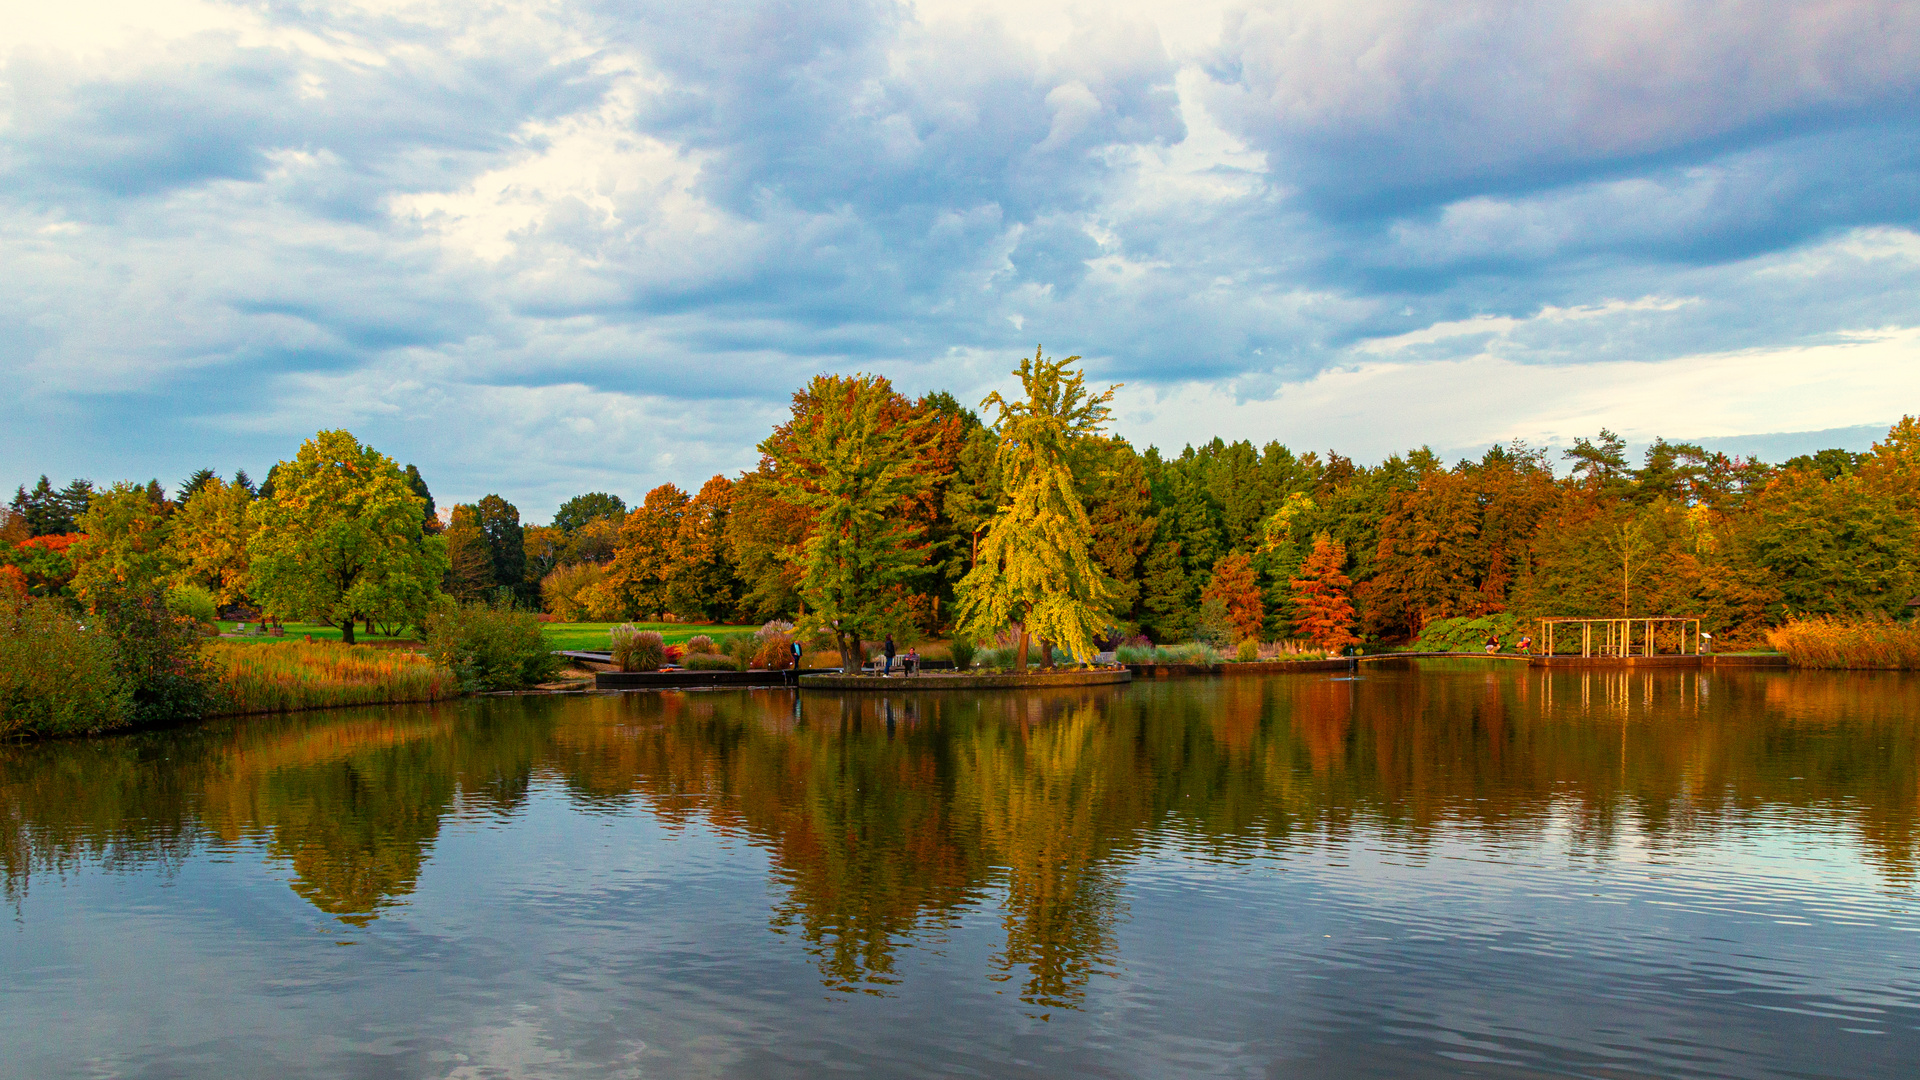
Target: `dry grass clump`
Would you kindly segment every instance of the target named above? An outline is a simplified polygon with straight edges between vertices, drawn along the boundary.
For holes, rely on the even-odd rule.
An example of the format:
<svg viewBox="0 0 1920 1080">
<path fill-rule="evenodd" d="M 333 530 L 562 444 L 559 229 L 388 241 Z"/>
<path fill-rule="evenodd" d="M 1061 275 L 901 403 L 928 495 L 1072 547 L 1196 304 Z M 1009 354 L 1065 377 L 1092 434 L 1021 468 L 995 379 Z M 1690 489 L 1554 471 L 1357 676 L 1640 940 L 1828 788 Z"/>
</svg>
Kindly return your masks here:
<svg viewBox="0 0 1920 1080">
<path fill-rule="evenodd" d="M 658 631 L 642 630 L 629 623 L 610 629 L 611 659 L 622 671 L 631 672 L 658 671 L 666 659 L 666 648 L 663 637 Z"/>
<path fill-rule="evenodd" d="M 691 637 L 685 644 L 685 653 L 689 656 L 700 654 L 713 654 L 717 652 L 714 641 L 710 636 L 702 634 Z"/>
<path fill-rule="evenodd" d="M 1819 616 L 1791 619 L 1787 624 L 1766 631 L 1766 640 L 1796 667 L 1839 669 L 1920 669 L 1920 625 L 1896 622 L 1884 616 L 1849 619 Z"/>
<path fill-rule="evenodd" d="M 207 643 L 204 653 L 220 678 L 226 700 L 220 711 L 230 713 L 258 713 L 356 705 L 432 701 L 458 696 L 460 688 L 453 672 L 418 653 L 330 642 L 296 643 L 252 643 L 219 641 Z"/>
</svg>

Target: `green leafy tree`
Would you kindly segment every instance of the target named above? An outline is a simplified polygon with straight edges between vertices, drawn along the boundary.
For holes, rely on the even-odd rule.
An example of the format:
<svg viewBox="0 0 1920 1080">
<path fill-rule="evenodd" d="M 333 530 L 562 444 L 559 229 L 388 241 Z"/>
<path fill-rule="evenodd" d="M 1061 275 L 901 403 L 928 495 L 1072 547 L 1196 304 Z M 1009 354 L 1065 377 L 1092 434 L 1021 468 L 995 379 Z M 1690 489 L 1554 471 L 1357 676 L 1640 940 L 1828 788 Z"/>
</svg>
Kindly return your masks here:
<svg viewBox="0 0 1920 1080">
<path fill-rule="evenodd" d="M 570 534 L 595 521 L 604 520 L 618 521 L 626 517 L 627 507 L 619 496 L 603 492 L 592 492 L 575 496 L 564 502 L 554 514 L 552 526 Z"/>
<path fill-rule="evenodd" d="M 455 504 L 449 516 L 449 523 L 443 535 L 448 563 L 445 588 L 454 598 L 464 603 L 480 602 L 492 598 L 496 582 L 491 548 L 474 507 L 468 504 Z"/>
<path fill-rule="evenodd" d="M 177 582 L 205 587 L 220 605 L 233 604 L 245 599 L 250 563 L 247 546 L 252 526 L 250 511 L 253 500 L 247 491 L 236 484 L 229 484 L 209 471 L 173 518 L 171 534 L 172 555 L 178 566 Z"/>
<path fill-rule="evenodd" d="M 344 642 L 353 643 L 355 619 L 418 625 L 441 594 L 439 586 L 449 566 L 445 542 L 424 534 L 424 505 L 396 463 L 343 430 L 323 431 L 304 444 L 295 459 L 275 466 L 273 494 L 254 505 L 258 526 L 249 542 L 252 595 L 276 614 L 315 617 L 342 628 Z"/>
<path fill-rule="evenodd" d="M 1079 356 L 1050 361 L 1038 350 L 1015 371 L 1027 396 L 1021 401 L 1008 401 L 994 392 L 982 404 L 997 407 L 998 465 L 1004 484 L 1000 507 L 981 538 L 979 561 L 959 586 L 958 617 L 965 630 L 984 638 L 1013 623 L 1021 627 L 1017 667 L 1023 671 L 1030 636 L 1064 647 L 1078 662 L 1088 663 L 1098 650 L 1094 639 L 1115 623 L 1116 587 L 1091 556 L 1092 529 L 1071 468 L 1080 441 L 1096 436 L 1111 414 L 1107 406 L 1117 386 L 1095 396 L 1086 391 L 1082 374 L 1069 368 Z M 1051 649 L 1043 649 L 1043 659 L 1050 660 Z"/>
<path fill-rule="evenodd" d="M 799 567 L 796 588 L 807 609 L 797 624 L 803 633 L 821 631 L 835 636 L 846 672 L 859 670 L 862 638 L 903 630 L 909 625 L 904 592 L 926 561 L 926 549 L 919 543 L 925 527 L 905 510 L 935 479 L 924 466 L 933 415 L 900 408 L 900 397 L 884 377 L 869 375 L 816 377 L 796 400 L 795 419 L 759 447 L 771 464 L 772 495 L 811 518 L 806 538 L 791 556 Z"/>
<path fill-rule="evenodd" d="M 95 493 L 77 525 L 84 535 L 70 550 L 77 570 L 71 585 L 75 595 L 92 610 L 107 596 L 131 588 L 159 587 L 174 574 L 178 567 L 169 543 L 171 525 L 161 506 L 155 504 L 145 486 L 120 481 L 107 490 Z"/>
<path fill-rule="evenodd" d="M 476 523 L 486 536 L 494 583 L 498 586 L 512 589 L 516 598 L 529 603 L 537 597 L 537 586 L 525 582 L 526 560 L 524 544 L 524 531 L 517 508 L 498 494 L 491 494 L 482 498 L 474 507 Z"/>
</svg>

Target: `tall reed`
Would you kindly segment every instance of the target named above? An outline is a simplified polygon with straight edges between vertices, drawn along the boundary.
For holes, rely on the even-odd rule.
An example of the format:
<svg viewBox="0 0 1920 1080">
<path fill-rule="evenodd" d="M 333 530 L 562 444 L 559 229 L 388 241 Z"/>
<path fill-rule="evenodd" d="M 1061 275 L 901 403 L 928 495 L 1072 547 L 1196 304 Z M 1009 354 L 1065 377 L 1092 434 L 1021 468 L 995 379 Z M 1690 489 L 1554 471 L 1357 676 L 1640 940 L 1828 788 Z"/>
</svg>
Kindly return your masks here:
<svg viewBox="0 0 1920 1080">
<path fill-rule="evenodd" d="M 219 676 L 227 697 L 221 713 L 257 713 L 370 704 L 433 701 L 456 696 L 461 692 L 454 672 L 417 653 L 359 645 L 350 646 L 329 642 L 250 643 L 219 641 L 207 643 L 204 653 Z"/>
<path fill-rule="evenodd" d="M 1920 669 L 1920 625 L 1896 622 L 1884 616 L 1845 618 L 1818 616 L 1791 619 L 1785 625 L 1767 630 L 1767 641 L 1797 667 L 1837 669 Z"/>
</svg>

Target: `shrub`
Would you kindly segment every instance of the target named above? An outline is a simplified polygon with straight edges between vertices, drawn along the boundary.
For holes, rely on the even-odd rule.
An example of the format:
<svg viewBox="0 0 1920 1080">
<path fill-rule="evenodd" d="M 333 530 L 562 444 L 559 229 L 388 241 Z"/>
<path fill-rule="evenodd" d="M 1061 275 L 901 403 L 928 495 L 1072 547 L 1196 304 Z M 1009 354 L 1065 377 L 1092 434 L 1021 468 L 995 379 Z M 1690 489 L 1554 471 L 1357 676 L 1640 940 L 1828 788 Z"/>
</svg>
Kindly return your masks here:
<svg viewBox="0 0 1920 1080">
<path fill-rule="evenodd" d="M 209 590 L 197 585 L 187 584 L 175 586 L 167 590 L 165 601 L 167 609 L 175 614 L 189 619 L 198 624 L 217 622 L 219 612 L 215 598 Z"/>
<path fill-rule="evenodd" d="M 763 631 L 755 635 L 758 645 L 751 662 L 754 667 L 770 670 L 784 670 L 795 666 L 790 646 L 795 638 L 785 633 Z"/>
<path fill-rule="evenodd" d="M 665 644 L 662 651 L 663 661 L 668 664 L 679 664 L 686 655 L 686 650 L 683 645 L 673 644 Z"/>
<path fill-rule="evenodd" d="M 975 647 L 972 641 L 965 638 L 956 636 L 949 645 L 949 652 L 956 670 L 964 671 L 972 667 L 975 656 Z"/>
<path fill-rule="evenodd" d="M 685 646 L 685 651 L 690 657 L 695 654 L 713 654 L 717 652 L 712 637 L 704 635 L 696 635 L 688 640 Z"/>
<path fill-rule="evenodd" d="M 113 639 L 99 630 L 84 627 L 63 602 L 0 591 L 0 737 L 23 735 L 54 735 L 106 731 L 128 725 L 133 714 L 132 692 L 116 662 Z"/>
<path fill-rule="evenodd" d="M 1513 647 L 1524 632 L 1518 619 L 1507 612 L 1474 618 L 1459 617 L 1433 620 L 1425 625 L 1413 644 L 1415 652 L 1483 652 L 1488 636 L 1497 636 L 1503 648 Z"/>
<path fill-rule="evenodd" d="M 683 664 L 684 668 L 690 671 L 728 670 L 739 670 L 738 662 L 729 657 L 707 653 L 694 653 L 687 656 Z"/>
<path fill-rule="evenodd" d="M 1193 636 L 1195 641 L 1215 650 L 1227 648 L 1239 636 L 1229 609 L 1224 600 L 1216 596 L 1204 600 L 1193 627 Z"/>
<path fill-rule="evenodd" d="M 1897 623 L 1882 615 L 1850 619 L 1831 617 L 1794 618 L 1783 626 L 1767 630 L 1767 641 L 1797 667 L 1827 668 L 1920 669 L 1920 625 Z"/>
<path fill-rule="evenodd" d="M 1261 644 L 1256 640 L 1250 638 L 1240 642 L 1237 650 L 1235 659 L 1239 662 L 1254 662 L 1260 660 Z"/>
<path fill-rule="evenodd" d="M 419 653 L 332 642 L 294 643 L 252 643 L 221 641 L 208 643 L 205 650 L 227 693 L 222 712 L 237 713 L 279 712 L 313 708 L 441 700 L 458 695 L 461 687 L 454 672 Z"/>
<path fill-rule="evenodd" d="M 556 675 L 564 662 L 546 642 L 534 613 L 477 605 L 446 606 L 429 616 L 427 630 L 428 656 L 452 671 L 463 691 L 510 689 L 520 688 L 548 681 Z"/>
<path fill-rule="evenodd" d="M 113 665 L 132 693 L 132 710 L 127 723 L 138 728 L 197 720 L 215 711 L 220 702 L 219 680 L 202 653 L 199 631 L 193 622 L 168 610 L 164 591 L 158 586 L 131 587 L 95 585 L 95 609 L 89 623 L 113 641 Z"/>
<path fill-rule="evenodd" d="M 658 671 L 664 660 L 664 641 L 660 632 L 641 630 L 629 624 L 614 627 L 610 632 L 612 660 L 622 671 Z"/>
</svg>

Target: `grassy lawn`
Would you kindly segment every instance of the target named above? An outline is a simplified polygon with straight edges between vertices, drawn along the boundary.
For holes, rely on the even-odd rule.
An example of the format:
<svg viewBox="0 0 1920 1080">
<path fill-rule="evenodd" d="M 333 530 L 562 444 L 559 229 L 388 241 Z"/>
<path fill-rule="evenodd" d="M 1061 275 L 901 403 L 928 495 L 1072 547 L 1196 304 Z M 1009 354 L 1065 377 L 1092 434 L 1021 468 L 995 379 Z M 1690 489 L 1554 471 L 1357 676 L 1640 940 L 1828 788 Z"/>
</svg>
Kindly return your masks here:
<svg viewBox="0 0 1920 1080">
<path fill-rule="evenodd" d="M 606 650 L 609 645 L 608 631 L 619 623 L 556 623 L 542 623 L 542 633 L 555 650 Z M 700 634 L 716 637 L 754 632 L 760 624 L 736 626 L 702 625 L 675 623 L 635 623 L 639 628 L 660 631 L 668 644 L 682 643 Z M 298 642 L 310 635 L 315 641 L 340 641 L 343 634 L 339 628 L 316 624 L 287 622 L 284 637 L 250 636 L 246 639 L 264 642 Z M 391 638 L 376 634 L 370 635 L 358 628 L 355 643 L 415 642 L 404 630 L 401 637 Z M 232 622 L 220 622 L 221 633 L 232 633 L 237 625 Z"/>
<path fill-rule="evenodd" d="M 303 641 L 309 635 L 316 641 L 339 641 L 343 638 L 341 628 L 317 624 L 284 622 L 285 636 L 279 637 L 251 633 L 258 630 L 259 623 L 248 623 L 250 632 L 246 640 L 266 643 Z M 357 644 L 366 644 L 392 642 L 405 642 L 412 643 L 416 641 L 405 629 L 398 638 L 366 633 L 363 627 L 356 627 L 355 640 Z M 234 633 L 237 624 L 229 621 L 220 621 L 218 625 L 222 634 Z"/>
<path fill-rule="evenodd" d="M 574 650 L 606 650 L 609 646 L 608 630 L 620 623 L 547 623 L 542 626 L 543 633 L 555 649 Z M 683 643 L 695 636 L 704 634 L 716 638 L 730 635 L 751 633 L 759 628 L 759 624 L 735 626 L 717 625 L 696 625 L 677 623 L 634 623 L 639 629 L 659 631 L 668 644 Z"/>
</svg>

